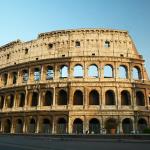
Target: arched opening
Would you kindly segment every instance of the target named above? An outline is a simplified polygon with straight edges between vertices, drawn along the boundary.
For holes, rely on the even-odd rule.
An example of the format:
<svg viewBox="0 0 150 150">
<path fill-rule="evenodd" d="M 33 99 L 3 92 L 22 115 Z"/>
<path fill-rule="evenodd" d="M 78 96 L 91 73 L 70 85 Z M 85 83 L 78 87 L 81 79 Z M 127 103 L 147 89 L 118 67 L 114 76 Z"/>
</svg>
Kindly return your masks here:
<svg viewBox="0 0 150 150">
<path fill-rule="evenodd" d="M 89 95 L 89 105 L 99 105 L 99 94 L 96 90 L 92 90 Z"/>
<path fill-rule="evenodd" d="M 123 133 L 128 134 L 132 133 L 130 132 L 133 131 L 133 124 L 131 119 L 130 118 L 126 118 L 122 121 L 122 125 Z"/>
<path fill-rule="evenodd" d="M 29 49 L 27 48 L 25 48 L 25 54 L 27 55 L 29 51 Z"/>
<path fill-rule="evenodd" d="M 63 65 L 62 67 L 61 65 L 60 72 L 60 77 L 63 78 L 67 78 L 68 76 L 68 66 Z"/>
<path fill-rule="evenodd" d="M 108 64 L 104 66 L 104 78 L 113 78 L 113 69 L 112 65 Z"/>
<path fill-rule="evenodd" d="M 89 77 L 93 77 L 97 78 L 98 76 L 98 67 L 95 65 L 90 65 L 88 69 L 88 75 Z"/>
<path fill-rule="evenodd" d="M 123 65 L 120 65 L 119 68 L 119 78 L 123 79 L 127 79 L 128 78 L 128 74 L 127 67 Z"/>
<path fill-rule="evenodd" d="M 145 101 L 143 92 L 139 91 L 137 92 L 136 93 L 136 102 L 137 106 L 145 106 Z"/>
<path fill-rule="evenodd" d="M 68 101 L 68 99 L 67 92 L 64 90 L 60 90 L 58 94 L 58 105 L 67 105 Z"/>
<path fill-rule="evenodd" d="M 28 81 L 29 75 L 28 70 L 24 70 L 22 71 L 23 83 L 26 83 Z"/>
<path fill-rule="evenodd" d="M 147 127 L 147 121 L 145 119 L 141 118 L 138 120 L 138 129 L 139 133 L 143 133 L 144 129 L 148 128 Z"/>
<path fill-rule="evenodd" d="M 45 97 L 43 101 L 43 106 L 51 106 L 53 102 L 53 96 L 51 91 L 46 91 Z"/>
<path fill-rule="evenodd" d="M 11 131 L 11 122 L 8 118 L 6 121 L 5 119 L 4 126 L 4 133 L 10 133 Z"/>
<path fill-rule="evenodd" d="M 50 80 L 54 78 L 54 71 L 52 66 L 47 66 L 46 79 L 46 80 Z"/>
<path fill-rule="evenodd" d="M 39 81 L 41 77 L 41 70 L 38 68 L 34 68 L 34 79 L 35 81 Z"/>
<path fill-rule="evenodd" d="M 89 123 L 89 133 L 92 134 L 99 134 L 100 132 L 100 123 L 98 119 L 94 118 L 90 120 Z"/>
<path fill-rule="evenodd" d="M 105 104 L 108 105 L 115 105 L 115 95 L 113 91 L 112 90 L 108 90 L 105 94 Z"/>
<path fill-rule="evenodd" d="M 2 109 L 4 105 L 4 96 L 1 95 L 0 98 L 0 109 Z"/>
<path fill-rule="evenodd" d="M 14 96 L 15 95 L 11 94 L 7 96 L 6 99 L 6 104 L 7 108 L 12 108 L 14 103 Z"/>
<path fill-rule="evenodd" d="M 47 133 L 45 134 L 50 133 L 51 135 L 52 131 L 52 125 L 49 119 L 43 119 L 42 126 L 42 131 L 40 132 L 45 133 Z"/>
<path fill-rule="evenodd" d="M 67 123 L 65 119 L 63 118 L 59 118 L 57 122 L 57 133 L 60 134 L 66 134 L 67 130 Z"/>
<path fill-rule="evenodd" d="M 73 105 L 83 105 L 83 95 L 82 91 L 78 90 L 76 90 L 73 97 Z"/>
<path fill-rule="evenodd" d="M 121 92 L 121 105 L 131 105 L 131 100 L 130 93 L 128 91 L 124 90 Z"/>
<path fill-rule="evenodd" d="M 110 42 L 106 40 L 104 44 L 105 49 L 106 48 L 109 48 L 110 46 Z"/>
<path fill-rule="evenodd" d="M 7 85 L 8 75 L 6 72 L 4 75 L 3 73 L 3 84 L 4 86 Z"/>
<path fill-rule="evenodd" d="M 82 78 L 83 76 L 83 67 L 80 65 L 76 65 L 74 68 L 74 77 L 78 78 Z"/>
<path fill-rule="evenodd" d="M 52 44 L 54 43 L 49 43 L 48 46 L 49 49 L 52 49 L 54 45 Z"/>
<path fill-rule="evenodd" d="M 78 118 L 74 120 L 73 125 L 73 133 L 78 134 L 82 134 L 83 132 L 83 121 L 80 119 Z"/>
<path fill-rule="evenodd" d="M 23 123 L 21 119 L 17 119 L 19 120 L 16 120 L 15 131 L 15 133 L 23 133 Z"/>
<path fill-rule="evenodd" d="M 112 118 L 108 119 L 105 123 L 105 128 L 108 134 L 113 134 L 117 132 L 117 123 L 116 119 Z"/>
<path fill-rule="evenodd" d="M 34 107 L 32 106 L 37 106 L 38 105 L 38 101 L 39 95 L 37 92 L 33 92 L 32 95 L 31 106 Z"/>
<path fill-rule="evenodd" d="M 20 107 L 24 107 L 25 103 L 25 93 L 20 93 L 19 95 L 19 99 L 18 106 Z"/>
<path fill-rule="evenodd" d="M 140 80 L 141 78 L 141 72 L 139 67 L 135 66 L 134 68 L 133 66 L 132 74 L 132 78 L 135 80 Z"/>
<path fill-rule="evenodd" d="M 29 123 L 29 125 L 28 132 L 31 133 L 35 133 L 36 129 L 36 123 L 35 119 L 32 118 Z"/>
<path fill-rule="evenodd" d="M 76 47 L 80 47 L 80 41 L 76 41 L 75 44 Z"/>
<path fill-rule="evenodd" d="M 13 84 L 16 84 L 17 83 L 18 73 L 17 72 L 13 72 L 12 75 Z"/>
</svg>

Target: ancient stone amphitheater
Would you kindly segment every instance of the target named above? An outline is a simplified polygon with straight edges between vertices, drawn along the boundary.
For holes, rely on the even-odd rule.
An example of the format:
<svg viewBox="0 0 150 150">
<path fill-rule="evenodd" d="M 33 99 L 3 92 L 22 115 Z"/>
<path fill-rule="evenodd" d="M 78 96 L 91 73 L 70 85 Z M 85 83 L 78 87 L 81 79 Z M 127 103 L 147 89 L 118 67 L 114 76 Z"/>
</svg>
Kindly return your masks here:
<svg viewBox="0 0 150 150">
<path fill-rule="evenodd" d="M 35 133 L 58 134 L 81 134 L 89 133 L 93 134 L 112 133 L 142 133 L 144 129 L 150 126 L 150 82 L 144 66 L 144 61 L 142 56 L 137 51 L 133 41 L 127 31 L 120 30 L 100 29 L 77 29 L 73 30 L 63 30 L 44 33 L 39 34 L 37 39 L 28 42 L 14 41 L 5 45 L 0 47 L 0 133 Z"/>
</svg>

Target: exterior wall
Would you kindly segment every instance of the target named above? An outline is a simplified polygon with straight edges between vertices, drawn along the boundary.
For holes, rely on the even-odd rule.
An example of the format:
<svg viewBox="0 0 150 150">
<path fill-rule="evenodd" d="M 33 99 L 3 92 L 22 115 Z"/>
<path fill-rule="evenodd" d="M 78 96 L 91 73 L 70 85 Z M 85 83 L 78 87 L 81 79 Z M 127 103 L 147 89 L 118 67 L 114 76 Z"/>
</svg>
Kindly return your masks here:
<svg viewBox="0 0 150 150">
<path fill-rule="evenodd" d="M 133 123 L 132 131 L 139 132 L 139 121 L 142 117 L 145 121 L 148 128 L 150 125 L 150 83 L 144 68 L 144 61 L 137 51 L 132 40 L 127 31 L 108 30 L 96 29 L 83 29 L 79 30 L 70 30 L 45 33 L 40 34 L 36 40 L 26 42 L 16 41 L 0 47 L 0 98 L 1 96 L 0 102 L 2 106 L 0 109 L 0 132 L 7 132 L 7 126 L 11 128 L 10 132 L 15 133 L 17 128 L 22 127 L 22 133 L 28 133 L 31 119 L 35 119 L 35 133 L 42 133 L 45 126 L 46 132 L 56 134 L 73 133 L 74 128 L 83 128 L 83 133 L 87 133 L 93 126 L 95 130 L 98 126 L 99 133 L 102 133 L 103 129 L 106 129 L 106 123 L 111 117 L 117 121 L 116 128 L 116 133 L 120 133 L 124 132 L 123 125 L 123 120 L 127 118 Z M 99 95 L 99 105 L 89 105 L 89 95 L 92 90 L 96 90 Z M 121 105 L 121 92 L 124 90 L 128 91 L 130 96 L 131 104 L 127 105 Z M 74 94 L 79 89 L 83 95 L 83 105 L 73 105 Z M 67 95 L 67 104 L 58 106 L 59 94 L 60 89 L 66 91 Z M 115 103 L 114 105 L 106 105 L 106 93 L 109 89 L 114 93 Z M 89 66 L 93 64 L 97 66 L 98 73 L 98 77 L 90 77 L 88 74 Z M 45 98 L 46 91 L 50 91 L 52 94 L 52 104 L 47 106 L 43 106 L 43 102 Z M 77 64 L 81 65 L 83 69 L 83 77 L 74 77 L 74 68 Z M 108 64 L 112 66 L 113 76 L 108 78 L 104 77 L 105 67 Z M 47 71 L 46 72 L 47 65 L 53 67 L 54 77 L 48 80 L 46 79 Z M 125 66 L 127 70 L 126 73 L 128 78 L 120 78 L 119 66 Z M 68 77 L 61 77 L 60 68 L 65 65 L 68 67 Z M 138 105 L 136 96 L 139 91 L 143 94 L 144 105 Z M 139 69 L 140 77 L 139 79 L 134 79 L 132 74 L 134 67 Z M 21 107 L 18 106 L 20 98 L 19 93 L 24 93 L 25 97 L 24 105 Z M 37 104 L 36 106 L 31 106 L 34 92 L 38 93 Z M 35 68 L 40 68 L 40 80 L 35 80 Z M 28 70 L 28 81 L 23 81 L 23 70 Z M 90 125 L 90 120 L 96 118 L 100 125 Z M 10 95 L 13 95 L 13 106 L 8 109 L 8 104 L 11 100 Z M 79 125 L 75 125 L 74 121 L 78 118 L 82 123 Z M 4 84 L 4 74 L 8 75 L 7 84 Z M 50 124 L 42 125 L 44 119 L 49 120 Z M 15 71 L 17 76 L 15 84 L 13 74 Z M 107 40 L 110 45 L 106 48 L 104 45 Z M 20 119 L 20 125 L 16 126 L 18 119 Z M 5 124 L 10 121 L 11 123 L 10 127 Z M 80 42 L 80 46 L 76 46 L 76 42 Z M 4 104 L 2 104 L 2 99 L 4 99 Z"/>
</svg>

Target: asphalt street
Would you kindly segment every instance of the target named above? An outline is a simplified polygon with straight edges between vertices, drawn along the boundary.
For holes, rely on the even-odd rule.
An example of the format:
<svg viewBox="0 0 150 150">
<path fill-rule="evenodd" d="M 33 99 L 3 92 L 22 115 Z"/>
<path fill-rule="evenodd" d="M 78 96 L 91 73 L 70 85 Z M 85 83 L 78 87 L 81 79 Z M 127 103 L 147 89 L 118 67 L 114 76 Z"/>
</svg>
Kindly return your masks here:
<svg viewBox="0 0 150 150">
<path fill-rule="evenodd" d="M 72 138 L 68 139 L 64 139 L 48 137 L 44 137 L 20 136 L 0 136 L 0 150 L 142 150 L 150 150 L 150 143 L 149 141 L 133 140 L 124 140 L 98 139 L 83 139 L 85 140 L 79 138 L 73 139 Z"/>
</svg>

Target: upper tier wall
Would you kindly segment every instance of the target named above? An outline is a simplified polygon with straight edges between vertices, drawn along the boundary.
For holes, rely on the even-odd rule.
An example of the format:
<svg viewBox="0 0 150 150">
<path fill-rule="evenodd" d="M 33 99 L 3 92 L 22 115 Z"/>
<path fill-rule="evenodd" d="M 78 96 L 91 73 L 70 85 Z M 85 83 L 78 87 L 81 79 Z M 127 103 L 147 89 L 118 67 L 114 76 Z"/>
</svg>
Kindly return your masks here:
<svg viewBox="0 0 150 150">
<path fill-rule="evenodd" d="M 30 41 L 26 42 L 21 42 L 20 40 L 9 43 L 1 47 L 0 48 L 0 68 L 3 68 L 8 66 L 11 65 L 22 63 L 32 61 L 39 59 L 56 58 L 64 57 L 87 56 L 105 56 L 120 57 L 124 57 L 136 59 L 141 59 L 140 55 L 138 53 L 132 40 L 127 31 L 96 29 L 79 29 L 77 30 L 66 30 L 43 33 L 39 34 L 38 38 L 35 40 Z M 106 40 L 108 45 L 105 45 Z M 80 46 L 75 45 L 80 44 Z M 79 43 L 75 43 L 78 41 Z"/>
</svg>

